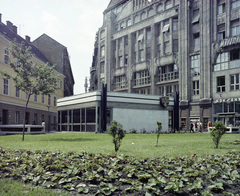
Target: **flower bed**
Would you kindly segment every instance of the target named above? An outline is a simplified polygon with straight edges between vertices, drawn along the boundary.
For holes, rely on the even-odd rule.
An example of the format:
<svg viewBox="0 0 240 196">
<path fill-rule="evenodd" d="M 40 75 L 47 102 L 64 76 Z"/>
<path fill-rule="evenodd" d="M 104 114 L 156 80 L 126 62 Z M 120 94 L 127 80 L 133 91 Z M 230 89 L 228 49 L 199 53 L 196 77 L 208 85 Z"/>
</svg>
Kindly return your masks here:
<svg viewBox="0 0 240 196">
<path fill-rule="evenodd" d="M 24 182 L 29 182 L 35 185 L 42 186 L 48 188 L 64 189 L 74 193 L 90 195 L 185 195 L 230 195 L 239 193 L 240 187 L 240 151 L 233 151 L 223 155 L 211 155 L 199 157 L 195 154 L 190 157 L 163 158 L 153 159 L 139 159 L 132 157 L 121 155 L 90 154 L 85 152 L 79 153 L 71 152 L 67 153 L 43 151 L 15 150 L 9 150 L 0 147 L 0 178 L 9 178 L 20 179 Z"/>
</svg>

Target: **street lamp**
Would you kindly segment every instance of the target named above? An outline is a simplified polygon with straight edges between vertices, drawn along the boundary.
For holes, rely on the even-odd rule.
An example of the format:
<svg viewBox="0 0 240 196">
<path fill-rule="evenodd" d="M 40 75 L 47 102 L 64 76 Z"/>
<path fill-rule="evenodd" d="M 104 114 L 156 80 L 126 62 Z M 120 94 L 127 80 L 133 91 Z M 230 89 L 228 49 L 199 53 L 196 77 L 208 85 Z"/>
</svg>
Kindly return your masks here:
<svg viewBox="0 0 240 196">
<path fill-rule="evenodd" d="M 49 105 L 47 105 L 48 111 L 48 132 L 49 134 L 50 126 L 50 122 L 49 109 L 51 106 Z"/>
</svg>

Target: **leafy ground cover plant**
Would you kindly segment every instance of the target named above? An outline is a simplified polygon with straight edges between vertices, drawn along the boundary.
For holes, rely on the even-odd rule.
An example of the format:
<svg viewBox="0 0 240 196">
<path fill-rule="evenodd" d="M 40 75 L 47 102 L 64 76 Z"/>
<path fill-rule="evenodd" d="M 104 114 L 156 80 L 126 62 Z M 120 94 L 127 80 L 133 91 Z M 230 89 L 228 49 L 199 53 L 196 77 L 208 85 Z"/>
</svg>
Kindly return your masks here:
<svg viewBox="0 0 240 196">
<path fill-rule="evenodd" d="M 223 155 L 217 155 L 199 156 L 195 154 L 189 157 L 185 156 L 173 158 L 137 158 L 121 155 L 116 155 L 95 154 L 84 152 L 79 153 L 73 152 L 64 153 L 38 150 L 34 151 L 26 150 L 10 150 L 0 147 L 0 178 L 6 179 L 9 178 L 19 180 L 25 183 L 31 183 L 36 186 L 40 186 L 50 189 L 62 189 L 67 191 L 72 194 L 91 195 L 163 195 L 167 196 L 174 195 L 204 195 L 218 195 L 218 196 L 238 194 L 240 189 L 240 151 L 232 151 Z"/>
<path fill-rule="evenodd" d="M 221 121 L 218 121 L 214 123 L 214 126 L 210 132 L 210 134 L 215 145 L 215 148 L 218 148 L 221 137 L 225 134 L 226 130 L 227 130 L 225 126 Z"/>
<path fill-rule="evenodd" d="M 108 131 L 111 136 L 112 134 L 113 140 L 113 142 L 115 147 L 115 151 L 116 153 L 119 149 L 121 145 L 121 141 L 125 136 L 125 130 L 124 132 L 122 124 L 117 122 L 117 120 L 116 122 L 115 120 L 111 122 L 111 125 Z"/>
</svg>

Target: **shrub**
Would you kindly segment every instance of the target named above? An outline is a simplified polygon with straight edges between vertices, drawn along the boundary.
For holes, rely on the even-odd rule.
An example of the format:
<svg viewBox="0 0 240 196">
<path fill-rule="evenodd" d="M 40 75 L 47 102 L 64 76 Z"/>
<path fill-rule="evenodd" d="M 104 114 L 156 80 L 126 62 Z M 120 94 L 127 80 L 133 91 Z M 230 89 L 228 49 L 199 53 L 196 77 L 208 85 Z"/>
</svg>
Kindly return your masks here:
<svg viewBox="0 0 240 196">
<path fill-rule="evenodd" d="M 111 136 L 112 134 L 113 140 L 113 142 L 115 147 L 115 151 L 116 153 L 119 149 L 121 144 L 121 140 L 125 137 L 125 130 L 124 132 L 122 124 L 117 122 L 117 120 L 116 122 L 115 120 L 111 122 L 111 126 L 110 126 L 108 131 Z"/>
<path fill-rule="evenodd" d="M 146 133 L 146 129 L 144 128 L 142 129 L 140 129 L 140 133 L 142 133 L 142 134 Z"/>
<path fill-rule="evenodd" d="M 128 132 L 131 134 L 136 134 L 137 132 L 137 130 L 133 128 Z"/>
<path fill-rule="evenodd" d="M 218 121 L 214 123 L 214 126 L 210 132 L 210 134 L 214 143 L 216 148 L 218 148 L 219 143 L 222 136 L 226 131 L 227 130 L 225 126 L 221 121 Z"/>
<path fill-rule="evenodd" d="M 162 122 L 158 121 L 156 122 L 157 124 L 157 128 L 156 132 L 157 136 L 157 141 L 156 146 L 158 146 L 158 142 L 161 131 L 162 127 Z"/>
</svg>

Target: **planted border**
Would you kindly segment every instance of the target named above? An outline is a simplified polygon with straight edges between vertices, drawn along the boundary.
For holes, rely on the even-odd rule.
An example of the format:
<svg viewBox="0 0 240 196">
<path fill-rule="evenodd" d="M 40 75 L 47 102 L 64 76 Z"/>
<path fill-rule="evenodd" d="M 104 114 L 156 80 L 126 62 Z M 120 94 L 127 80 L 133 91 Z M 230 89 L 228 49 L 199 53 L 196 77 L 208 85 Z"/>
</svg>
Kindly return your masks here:
<svg viewBox="0 0 240 196">
<path fill-rule="evenodd" d="M 199 157 L 195 154 L 190 157 L 165 158 L 151 159 L 139 159 L 122 155 L 116 155 L 92 154 L 84 152 L 80 153 L 71 152 L 67 153 L 45 151 L 13 150 L 4 149 L 0 147 L 0 178 L 8 178 L 19 179 L 23 182 L 29 182 L 35 185 L 51 188 L 64 189 L 73 193 L 87 194 L 92 195 L 131 195 L 136 193 L 138 195 L 177 195 L 175 194 L 190 195 L 194 194 L 205 195 L 215 194 L 230 195 L 239 193 L 240 187 L 240 151 L 233 151 L 223 155 L 212 155 Z"/>
</svg>

